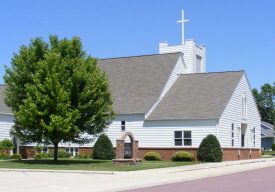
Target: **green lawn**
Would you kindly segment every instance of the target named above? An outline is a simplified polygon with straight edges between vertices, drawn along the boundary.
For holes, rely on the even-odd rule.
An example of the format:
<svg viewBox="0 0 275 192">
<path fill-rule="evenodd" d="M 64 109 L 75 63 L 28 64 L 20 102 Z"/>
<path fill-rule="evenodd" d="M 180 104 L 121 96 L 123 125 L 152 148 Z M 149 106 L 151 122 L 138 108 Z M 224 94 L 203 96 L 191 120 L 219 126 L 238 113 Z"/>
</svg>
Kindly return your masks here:
<svg viewBox="0 0 275 192">
<path fill-rule="evenodd" d="M 275 157 L 275 151 L 263 151 L 263 155 L 274 155 Z"/>
<path fill-rule="evenodd" d="M 188 165 L 198 164 L 201 162 L 181 162 L 159 161 L 144 161 L 140 164 L 136 165 L 120 166 L 113 166 L 111 160 L 86 160 L 80 159 L 82 160 L 76 159 L 59 159 L 57 164 L 53 164 L 53 160 L 46 159 L 41 160 L 32 160 L 10 161 L 0 161 L 0 168 L 17 169 L 37 169 L 60 170 L 74 170 L 97 171 L 128 171 L 141 170 L 159 168 L 179 166 Z"/>
</svg>

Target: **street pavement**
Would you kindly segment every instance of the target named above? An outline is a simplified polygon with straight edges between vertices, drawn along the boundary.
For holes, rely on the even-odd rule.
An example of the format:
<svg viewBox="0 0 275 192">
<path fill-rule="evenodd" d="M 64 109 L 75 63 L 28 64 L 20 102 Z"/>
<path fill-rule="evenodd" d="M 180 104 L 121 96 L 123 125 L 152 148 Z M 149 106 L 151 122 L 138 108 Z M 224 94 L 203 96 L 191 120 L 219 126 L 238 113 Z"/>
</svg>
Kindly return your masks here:
<svg viewBox="0 0 275 192">
<path fill-rule="evenodd" d="M 206 178 L 211 178 L 219 176 L 259 169 L 273 167 L 275 166 L 275 159 L 271 158 L 264 159 L 257 159 L 249 160 L 231 161 L 215 163 L 210 163 L 176 167 L 146 170 L 125 172 L 115 172 L 83 171 L 63 171 L 41 170 L 20 170 L 0 169 L 0 191 L 18 191 L 22 192 L 29 191 L 27 192 L 37 191 L 41 192 L 52 191 L 57 191 L 61 192 L 66 191 L 117 191 L 140 189 L 136 191 L 142 191 L 142 188 L 157 186 L 163 187 L 162 186 L 173 183 L 176 184 L 180 182 L 196 180 Z M 275 178 L 274 175 L 271 177 Z"/>
</svg>

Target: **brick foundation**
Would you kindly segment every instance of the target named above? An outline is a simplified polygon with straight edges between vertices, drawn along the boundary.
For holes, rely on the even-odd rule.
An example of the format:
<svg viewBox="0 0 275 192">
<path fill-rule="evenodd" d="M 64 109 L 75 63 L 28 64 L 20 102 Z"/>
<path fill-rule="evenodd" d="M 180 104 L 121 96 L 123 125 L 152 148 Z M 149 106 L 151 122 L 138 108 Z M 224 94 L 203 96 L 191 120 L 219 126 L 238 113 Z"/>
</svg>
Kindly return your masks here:
<svg viewBox="0 0 275 192">
<path fill-rule="evenodd" d="M 141 159 L 143 160 L 144 155 L 148 152 L 155 152 L 159 153 L 163 160 L 164 161 L 171 161 L 170 158 L 175 152 L 181 151 L 185 151 L 193 154 L 195 157 L 194 161 L 198 161 L 197 158 L 197 150 L 198 148 L 162 148 L 158 147 L 152 148 L 142 147 L 138 147 L 140 148 L 136 149 L 135 154 L 138 154 L 138 156 L 133 158 Z M 262 156 L 261 149 L 251 149 L 251 155 L 250 153 L 250 149 L 246 148 L 222 148 L 223 152 L 223 161 L 229 161 L 245 159 L 254 159 L 261 158 Z M 34 146 L 20 146 L 20 148 L 19 152 L 22 156 L 22 158 L 31 158 L 35 155 L 36 151 L 33 147 Z M 92 154 L 92 148 L 83 148 L 79 147 L 79 153 L 82 154 Z M 5 150 L 0 150 L 0 152 L 5 152 L 9 153 L 9 151 Z M 117 155 L 118 153 L 117 148 L 115 148 L 115 151 Z M 49 148 L 49 151 L 53 151 L 53 148 Z M 137 143 L 136 142 L 135 146 L 139 144 Z M 121 154 L 125 154 L 123 153 L 121 152 Z M 60 148 L 63 149 L 65 148 Z"/>
<path fill-rule="evenodd" d="M 250 149 L 244 148 L 222 148 L 223 152 L 223 161 L 229 161 L 245 159 L 254 159 L 261 158 L 262 156 L 261 149 L 251 149 L 251 156 L 250 153 Z M 140 147 L 139 149 L 138 147 L 139 152 L 138 154 L 138 158 L 143 159 L 144 155 L 148 152 L 155 152 L 159 153 L 163 160 L 164 161 L 171 161 L 170 157 L 176 152 L 181 151 L 185 151 L 193 154 L 195 157 L 194 161 L 198 161 L 197 156 L 197 149 L 199 148 L 144 148 Z M 238 149 L 240 154 L 239 156 L 238 154 Z"/>
</svg>

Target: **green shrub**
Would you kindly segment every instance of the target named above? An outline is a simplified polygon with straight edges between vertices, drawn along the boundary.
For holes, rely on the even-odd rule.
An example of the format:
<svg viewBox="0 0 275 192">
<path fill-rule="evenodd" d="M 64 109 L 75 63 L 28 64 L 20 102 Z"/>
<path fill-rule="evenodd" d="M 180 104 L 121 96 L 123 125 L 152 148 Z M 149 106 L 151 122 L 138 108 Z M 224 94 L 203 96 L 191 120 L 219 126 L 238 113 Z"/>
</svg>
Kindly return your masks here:
<svg viewBox="0 0 275 192">
<path fill-rule="evenodd" d="M 145 160 L 156 160 L 161 161 L 162 159 L 160 155 L 158 154 L 160 153 L 153 152 L 149 152 L 145 154 L 144 157 Z"/>
<path fill-rule="evenodd" d="M 93 154 L 90 154 L 89 157 L 90 158 L 92 159 L 93 158 Z"/>
<path fill-rule="evenodd" d="M 13 154 L 10 158 L 11 159 L 22 160 L 22 158 L 21 154 L 15 154 L 17 153 Z"/>
<path fill-rule="evenodd" d="M 53 158 L 54 157 L 54 153 L 55 152 L 51 151 L 50 152 L 49 151 L 47 155 L 48 157 L 49 158 Z"/>
<path fill-rule="evenodd" d="M 89 159 L 89 155 L 85 154 L 78 154 L 74 156 L 76 157 L 75 158 L 85 159 Z"/>
<path fill-rule="evenodd" d="M 221 162 L 223 156 L 219 141 L 217 139 L 215 135 L 210 134 L 202 140 L 202 141 L 197 152 L 197 156 L 198 160 L 205 162 Z"/>
<path fill-rule="evenodd" d="M 48 153 L 44 152 L 43 154 L 42 152 L 42 157 L 44 158 L 48 158 Z"/>
<path fill-rule="evenodd" d="M 59 150 L 57 154 L 57 157 L 60 158 L 70 158 L 71 157 L 71 153 L 66 152 L 61 150 Z"/>
<path fill-rule="evenodd" d="M 269 151 L 269 148 L 266 148 L 266 151 Z"/>
<path fill-rule="evenodd" d="M 10 150 L 14 148 L 15 148 L 15 147 L 10 140 L 6 139 L 5 139 L 1 141 L 0 144 L 0 149 L 6 150 Z"/>
<path fill-rule="evenodd" d="M 176 152 L 169 158 L 173 161 L 193 161 L 195 157 L 194 156 L 193 154 L 183 151 L 178 151 L 180 152 Z"/>
<path fill-rule="evenodd" d="M 36 160 L 42 159 L 43 157 L 41 153 L 36 153 L 33 158 Z"/>
<path fill-rule="evenodd" d="M 0 159 L 5 160 L 10 159 L 10 157 L 8 153 L 4 152 L 0 153 Z"/>
<path fill-rule="evenodd" d="M 97 140 L 93 148 L 93 159 L 105 159 L 109 160 L 114 159 L 116 155 L 114 149 L 110 140 L 107 135 L 103 134 L 97 139 Z"/>
<path fill-rule="evenodd" d="M 272 151 L 275 151 L 275 143 L 273 143 L 272 146 Z"/>
</svg>

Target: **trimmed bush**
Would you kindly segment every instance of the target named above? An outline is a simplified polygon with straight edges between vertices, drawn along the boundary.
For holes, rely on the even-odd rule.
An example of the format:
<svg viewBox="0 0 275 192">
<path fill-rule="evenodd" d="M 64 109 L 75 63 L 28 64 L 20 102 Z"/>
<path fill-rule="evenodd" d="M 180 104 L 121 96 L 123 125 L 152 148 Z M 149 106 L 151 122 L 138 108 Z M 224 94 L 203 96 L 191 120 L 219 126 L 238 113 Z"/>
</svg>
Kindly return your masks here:
<svg viewBox="0 0 275 192">
<path fill-rule="evenodd" d="M 197 152 L 197 156 L 198 160 L 205 162 L 221 162 L 223 156 L 219 141 L 217 139 L 215 135 L 210 134 L 202 140 L 202 141 Z"/>
<path fill-rule="evenodd" d="M 275 143 L 273 143 L 272 146 L 272 151 L 275 151 Z"/>
<path fill-rule="evenodd" d="M 14 148 L 15 148 L 15 147 L 10 140 L 6 139 L 5 139 L 1 141 L 0 144 L 0 149 L 6 150 L 10 150 Z"/>
<path fill-rule="evenodd" d="M 11 159 L 22 160 L 22 158 L 21 154 L 15 154 L 17 153 L 13 154 L 10 158 Z"/>
<path fill-rule="evenodd" d="M 104 134 L 102 134 L 97 140 L 93 148 L 93 159 L 104 159 L 109 160 L 114 159 L 116 155 L 112 144 L 108 136 Z"/>
<path fill-rule="evenodd" d="M 162 159 L 160 155 L 158 154 L 160 153 L 153 152 L 149 152 L 145 154 L 144 157 L 145 160 L 154 160 L 161 161 Z"/>
<path fill-rule="evenodd" d="M 193 161 L 195 157 L 194 156 L 193 154 L 183 151 L 178 151 L 180 152 L 176 152 L 169 158 L 173 161 Z"/>
</svg>

